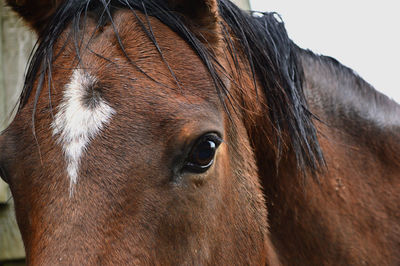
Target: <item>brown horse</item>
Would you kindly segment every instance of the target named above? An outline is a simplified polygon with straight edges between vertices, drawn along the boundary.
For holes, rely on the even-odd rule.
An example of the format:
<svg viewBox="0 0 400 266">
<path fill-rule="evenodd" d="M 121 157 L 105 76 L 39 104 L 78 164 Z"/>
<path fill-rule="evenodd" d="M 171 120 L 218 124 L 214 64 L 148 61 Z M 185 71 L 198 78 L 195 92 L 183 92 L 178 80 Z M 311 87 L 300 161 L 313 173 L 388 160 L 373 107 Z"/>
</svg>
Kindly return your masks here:
<svg viewBox="0 0 400 266">
<path fill-rule="evenodd" d="M 209 265 L 338 265 L 398 265 L 400 261 L 400 107 L 374 89 L 350 70 L 331 58 L 316 55 L 293 45 L 276 13 L 250 14 L 241 11 L 227 0 L 45 0 L 31 1 L 7 0 L 8 4 L 38 33 L 39 41 L 29 67 L 17 115 L 11 125 L 0 137 L 0 167 L 3 178 L 9 183 L 15 202 L 18 223 L 24 240 L 28 263 L 36 265 L 80 264 Z"/>
</svg>

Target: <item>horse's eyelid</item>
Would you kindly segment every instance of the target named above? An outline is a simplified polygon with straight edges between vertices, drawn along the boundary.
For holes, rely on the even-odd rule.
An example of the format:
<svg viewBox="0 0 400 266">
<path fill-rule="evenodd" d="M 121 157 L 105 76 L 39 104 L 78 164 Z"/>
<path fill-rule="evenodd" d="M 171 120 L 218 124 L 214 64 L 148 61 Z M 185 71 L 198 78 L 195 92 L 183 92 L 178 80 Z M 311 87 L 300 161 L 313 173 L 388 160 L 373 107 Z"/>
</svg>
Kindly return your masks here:
<svg viewBox="0 0 400 266">
<path fill-rule="evenodd" d="M 221 144 L 223 141 L 223 140 L 218 134 L 214 133 L 213 132 L 211 136 L 212 139 L 220 142 Z"/>
</svg>

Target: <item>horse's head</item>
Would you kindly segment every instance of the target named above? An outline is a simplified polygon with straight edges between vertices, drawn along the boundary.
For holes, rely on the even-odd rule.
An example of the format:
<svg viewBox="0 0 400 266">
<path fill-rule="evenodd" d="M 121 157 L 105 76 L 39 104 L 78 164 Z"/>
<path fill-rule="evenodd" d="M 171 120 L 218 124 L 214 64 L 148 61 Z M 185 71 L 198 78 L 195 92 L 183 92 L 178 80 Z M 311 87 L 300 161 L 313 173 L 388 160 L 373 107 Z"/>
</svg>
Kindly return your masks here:
<svg viewBox="0 0 400 266">
<path fill-rule="evenodd" d="M 237 86 L 227 66 L 236 59 L 225 54 L 223 36 L 227 32 L 220 20 L 216 1 L 111 1 L 110 6 L 104 1 L 42 1 L 7 1 L 39 33 L 39 45 L 30 67 L 19 110 L 13 122 L 1 137 L 1 167 L 14 195 L 18 222 L 21 230 L 29 262 L 40 264 L 112 263 L 119 264 L 231 264 L 260 263 L 273 257 L 268 240 L 266 209 L 258 178 L 257 167 L 247 130 L 249 121 L 242 119 L 243 110 L 231 108 L 234 104 L 245 105 L 243 109 L 254 108 L 242 102 L 232 87 Z M 239 84 L 251 84 L 251 73 L 243 74 Z"/>
</svg>

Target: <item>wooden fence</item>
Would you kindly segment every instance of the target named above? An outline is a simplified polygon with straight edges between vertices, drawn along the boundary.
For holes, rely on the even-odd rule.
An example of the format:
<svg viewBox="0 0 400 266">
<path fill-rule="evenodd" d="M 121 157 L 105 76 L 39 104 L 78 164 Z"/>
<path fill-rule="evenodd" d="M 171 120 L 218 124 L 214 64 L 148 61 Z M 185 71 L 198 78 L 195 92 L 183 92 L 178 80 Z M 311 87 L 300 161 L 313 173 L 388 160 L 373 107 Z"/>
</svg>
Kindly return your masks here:
<svg viewBox="0 0 400 266">
<path fill-rule="evenodd" d="M 0 0 L 0 132 L 8 125 L 12 117 L 12 111 L 16 104 L 23 84 L 23 79 L 26 68 L 27 61 L 36 39 L 35 34 L 25 27 L 22 21 L 16 17 L 10 9 L 6 7 L 4 0 Z M 22 241 L 16 223 L 13 208 L 13 202 L 8 188 L 6 184 L 0 180 L 0 265 L 16 265 L 23 264 L 23 260 L 25 256 Z M 249 9 L 249 0 L 232 0 L 245 10 Z"/>
<path fill-rule="evenodd" d="M 12 116 L 12 111 L 18 99 L 23 83 L 23 78 L 28 58 L 33 46 L 35 42 L 35 35 L 24 26 L 22 20 L 17 18 L 5 5 L 4 0 L 0 0 L 0 131 L 4 129 L 9 123 Z M 25 256 L 20 234 L 16 224 L 13 203 L 9 190 L 5 183 L 0 180 L 0 265 L 17 265 L 22 262 Z"/>
</svg>

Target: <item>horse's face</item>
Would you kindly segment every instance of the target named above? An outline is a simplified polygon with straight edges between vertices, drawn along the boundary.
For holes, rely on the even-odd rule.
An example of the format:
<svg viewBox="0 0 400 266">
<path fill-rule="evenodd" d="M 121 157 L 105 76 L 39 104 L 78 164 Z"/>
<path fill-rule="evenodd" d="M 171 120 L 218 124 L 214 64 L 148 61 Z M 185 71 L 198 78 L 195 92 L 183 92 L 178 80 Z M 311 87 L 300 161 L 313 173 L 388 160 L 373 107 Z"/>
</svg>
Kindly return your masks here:
<svg viewBox="0 0 400 266">
<path fill-rule="evenodd" d="M 151 17 L 150 22 L 162 56 L 140 26 L 130 11 L 118 11 L 112 16 L 125 50 L 120 47 L 112 26 L 108 24 L 96 30 L 97 21 L 89 19 L 86 24 L 84 38 L 80 50 L 81 64 L 76 64 L 76 50 L 73 40 L 67 41 L 69 29 L 64 32 L 55 46 L 55 54 L 60 53 L 52 65 L 51 102 L 48 93 L 50 89 L 46 78 L 38 100 L 35 115 L 35 136 L 31 124 L 35 96 L 32 96 L 0 140 L 1 151 L 0 160 L 15 199 L 17 217 L 26 248 L 29 262 L 42 264 L 111 263 L 122 264 L 153 263 L 186 264 L 261 262 L 266 258 L 267 231 L 265 207 L 257 178 L 257 171 L 245 128 L 237 113 L 232 112 L 229 119 L 209 73 L 200 59 L 188 45 L 166 26 Z"/>
</svg>

